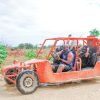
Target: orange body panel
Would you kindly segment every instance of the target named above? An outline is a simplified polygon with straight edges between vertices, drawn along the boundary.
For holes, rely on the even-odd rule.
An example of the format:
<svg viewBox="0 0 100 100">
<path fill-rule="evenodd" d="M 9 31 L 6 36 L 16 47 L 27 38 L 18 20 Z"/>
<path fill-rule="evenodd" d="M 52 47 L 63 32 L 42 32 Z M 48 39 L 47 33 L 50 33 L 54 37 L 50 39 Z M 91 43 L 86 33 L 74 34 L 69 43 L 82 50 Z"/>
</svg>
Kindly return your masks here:
<svg viewBox="0 0 100 100">
<path fill-rule="evenodd" d="M 77 80 L 82 80 L 86 79 L 93 78 L 100 76 L 100 67 L 99 69 L 100 62 L 97 62 L 96 67 L 95 65 L 94 69 L 87 69 L 79 71 L 72 71 L 57 73 L 53 73 L 52 68 L 49 62 L 45 62 L 45 64 L 41 64 L 44 66 L 39 67 L 39 70 L 37 67 L 37 74 L 39 75 L 40 83 L 50 83 L 63 82 L 67 82 Z M 46 69 L 44 70 L 43 70 L 42 69 Z M 41 72 L 41 70 L 43 71 Z"/>
</svg>

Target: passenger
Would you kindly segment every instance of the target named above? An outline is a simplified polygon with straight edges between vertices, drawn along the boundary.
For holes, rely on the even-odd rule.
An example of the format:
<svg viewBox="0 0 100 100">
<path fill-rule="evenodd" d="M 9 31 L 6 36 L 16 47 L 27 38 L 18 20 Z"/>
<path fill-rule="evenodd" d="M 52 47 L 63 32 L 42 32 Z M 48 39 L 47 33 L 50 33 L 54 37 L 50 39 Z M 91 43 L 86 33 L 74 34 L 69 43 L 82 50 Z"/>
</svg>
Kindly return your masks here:
<svg viewBox="0 0 100 100">
<path fill-rule="evenodd" d="M 61 51 L 56 54 L 58 54 L 60 58 L 60 62 L 59 66 L 57 70 L 57 72 L 61 72 L 65 70 L 68 71 L 69 70 L 73 70 L 74 62 L 75 62 L 74 59 L 74 53 L 73 55 L 72 51 L 69 50 L 67 46 L 65 46 L 63 51 L 62 49 Z"/>
</svg>

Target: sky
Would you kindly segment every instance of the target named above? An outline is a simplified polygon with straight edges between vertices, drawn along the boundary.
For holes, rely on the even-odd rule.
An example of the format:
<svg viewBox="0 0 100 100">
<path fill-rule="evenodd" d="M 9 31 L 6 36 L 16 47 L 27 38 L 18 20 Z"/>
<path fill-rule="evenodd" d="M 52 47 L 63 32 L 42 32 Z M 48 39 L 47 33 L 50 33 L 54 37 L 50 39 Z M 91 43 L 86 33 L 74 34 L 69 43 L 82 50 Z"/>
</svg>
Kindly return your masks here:
<svg viewBox="0 0 100 100">
<path fill-rule="evenodd" d="M 0 0 L 0 41 L 4 43 L 9 45 L 16 46 L 20 43 L 27 43 L 38 44 L 42 42 L 45 38 L 58 37 L 65 37 L 69 35 L 67 34 L 73 34 L 71 35 L 79 37 L 81 36 L 85 36 L 89 35 L 89 31 L 95 28 L 99 30 L 100 30 L 100 0 Z"/>
</svg>

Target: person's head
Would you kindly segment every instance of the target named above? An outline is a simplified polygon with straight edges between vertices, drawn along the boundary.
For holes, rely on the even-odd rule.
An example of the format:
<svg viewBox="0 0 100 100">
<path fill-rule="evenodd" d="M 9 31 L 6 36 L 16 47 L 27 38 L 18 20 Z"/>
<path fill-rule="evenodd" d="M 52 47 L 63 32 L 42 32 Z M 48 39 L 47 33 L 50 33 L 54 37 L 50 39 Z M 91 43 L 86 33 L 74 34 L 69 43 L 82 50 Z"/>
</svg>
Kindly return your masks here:
<svg viewBox="0 0 100 100">
<path fill-rule="evenodd" d="M 68 37 L 71 37 L 73 35 L 69 34 Z"/>
<path fill-rule="evenodd" d="M 67 51 L 69 50 L 69 46 L 68 45 L 64 45 L 64 50 Z"/>
</svg>

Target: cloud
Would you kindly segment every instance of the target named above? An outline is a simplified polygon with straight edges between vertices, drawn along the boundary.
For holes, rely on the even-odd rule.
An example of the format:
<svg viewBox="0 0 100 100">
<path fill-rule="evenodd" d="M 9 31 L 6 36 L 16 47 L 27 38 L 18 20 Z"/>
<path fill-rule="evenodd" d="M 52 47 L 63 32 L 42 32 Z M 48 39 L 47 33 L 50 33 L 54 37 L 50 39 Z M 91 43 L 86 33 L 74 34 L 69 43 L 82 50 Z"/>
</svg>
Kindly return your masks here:
<svg viewBox="0 0 100 100">
<path fill-rule="evenodd" d="M 17 45 L 18 43 L 25 42 L 32 42 L 36 43 L 41 42 L 44 38 L 62 36 L 66 36 L 70 33 L 76 36 L 81 36 L 79 35 L 83 34 L 83 36 L 87 35 L 90 30 L 94 28 L 96 28 L 100 30 L 100 13 L 99 15 L 100 7 L 100 1 L 98 0 L 0 0 L 0 37 L 8 43 L 13 45 Z"/>
</svg>

